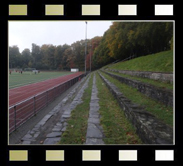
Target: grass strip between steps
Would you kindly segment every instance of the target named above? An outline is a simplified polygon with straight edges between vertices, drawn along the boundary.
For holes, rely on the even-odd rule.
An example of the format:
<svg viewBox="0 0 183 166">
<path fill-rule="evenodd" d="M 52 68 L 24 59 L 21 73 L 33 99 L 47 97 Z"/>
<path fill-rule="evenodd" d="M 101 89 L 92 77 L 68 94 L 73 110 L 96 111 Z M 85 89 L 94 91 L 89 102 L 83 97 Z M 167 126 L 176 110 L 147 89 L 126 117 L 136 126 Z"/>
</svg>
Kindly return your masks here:
<svg viewBox="0 0 183 166">
<path fill-rule="evenodd" d="M 117 101 L 113 96 L 104 83 L 97 73 L 96 76 L 96 82 L 98 90 L 99 103 L 100 107 L 99 112 L 101 116 L 100 123 L 103 128 L 105 137 L 103 140 L 106 144 L 142 144 L 142 142 L 135 132 L 135 130 L 133 126 L 129 120 L 126 117 L 123 111 L 120 107 Z"/>
<path fill-rule="evenodd" d="M 90 103 L 92 88 L 93 78 L 93 74 L 92 74 L 89 81 L 88 88 L 85 89 L 82 99 L 83 103 L 80 104 L 76 106 L 76 108 L 71 112 L 71 116 L 68 120 L 67 122 L 68 124 L 66 130 L 62 135 L 61 137 L 60 144 L 81 144 L 85 143 L 86 139 L 86 135 L 87 129 L 89 112 L 90 108 Z"/>
<path fill-rule="evenodd" d="M 102 75 L 112 83 L 118 87 L 119 89 L 124 95 L 126 97 L 134 103 L 144 107 L 146 111 L 148 111 L 155 115 L 155 116 L 161 120 L 165 123 L 171 126 L 173 126 L 173 108 L 171 107 L 167 107 L 163 104 L 150 98 L 143 94 L 139 92 L 138 92 L 136 88 L 133 88 L 123 83 L 122 83 L 108 75 L 102 72 Z"/>
<path fill-rule="evenodd" d="M 159 81 L 158 80 L 154 80 L 146 78 L 141 78 L 136 76 L 132 76 L 125 74 L 115 72 L 111 71 L 107 71 L 107 72 L 120 76 L 134 80 L 136 80 L 141 81 L 141 82 L 150 84 L 160 88 L 166 89 L 173 90 L 173 84 L 168 83 Z"/>
</svg>

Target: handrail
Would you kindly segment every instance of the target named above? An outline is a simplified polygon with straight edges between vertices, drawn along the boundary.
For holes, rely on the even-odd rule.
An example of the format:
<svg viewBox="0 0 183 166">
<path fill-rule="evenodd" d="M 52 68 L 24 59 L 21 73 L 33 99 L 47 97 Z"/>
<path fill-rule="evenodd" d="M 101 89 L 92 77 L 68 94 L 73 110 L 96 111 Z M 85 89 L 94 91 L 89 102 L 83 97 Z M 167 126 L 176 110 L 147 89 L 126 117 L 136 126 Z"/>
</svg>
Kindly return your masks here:
<svg viewBox="0 0 183 166">
<path fill-rule="evenodd" d="M 83 77 L 84 75 L 85 74 L 81 74 L 79 75 L 74 77 L 70 79 L 48 89 L 44 91 L 30 97 L 24 100 L 14 104 L 9 107 L 9 115 L 8 113 L 9 119 L 9 133 L 10 133 L 14 131 L 20 126 L 28 120 L 26 119 L 29 119 L 34 116 L 38 112 L 45 107 L 53 100 L 59 95 L 66 91 L 68 89 L 78 81 L 80 80 L 75 78 Z M 52 93 L 50 97 L 48 94 L 48 92 L 53 92 L 53 95 Z M 25 105 L 24 103 L 28 102 L 26 101 L 30 101 L 29 103 Z M 61 86 L 65 84 L 67 86 Z M 41 97 L 41 95 L 44 95 L 44 97 Z M 41 101 L 41 105 L 39 102 L 37 101 Z M 60 91 L 55 91 L 58 90 Z M 45 97 L 46 99 L 43 98 Z M 57 88 L 59 89 L 56 89 Z M 32 100 L 33 99 L 35 100 Z"/>
</svg>

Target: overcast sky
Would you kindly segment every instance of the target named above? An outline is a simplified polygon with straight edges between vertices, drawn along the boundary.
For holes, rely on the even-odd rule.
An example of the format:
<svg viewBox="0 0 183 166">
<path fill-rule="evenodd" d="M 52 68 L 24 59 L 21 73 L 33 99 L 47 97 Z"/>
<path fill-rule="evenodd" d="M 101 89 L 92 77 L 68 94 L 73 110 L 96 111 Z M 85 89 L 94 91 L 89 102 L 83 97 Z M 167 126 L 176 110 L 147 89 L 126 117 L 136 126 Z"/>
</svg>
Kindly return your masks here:
<svg viewBox="0 0 183 166">
<path fill-rule="evenodd" d="M 58 45 L 62 45 L 66 44 L 70 45 L 75 42 L 80 40 L 85 39 L 86 25 L 85 21 L 9 21 L 9 46 L 17 45 L 19 47 L 19 51 L 22 52 L 25 48 L 29 48 L 31 52 L 32 43 L 34 43 L 40 46 L 44 44 L 52 44 L 56 46 Z M 87 21 L 87 39 L 90 39 L 96 36 L 103 36 L 104 32 L 109 28 L 112 23 L 111 21 Z"/>
</svg>

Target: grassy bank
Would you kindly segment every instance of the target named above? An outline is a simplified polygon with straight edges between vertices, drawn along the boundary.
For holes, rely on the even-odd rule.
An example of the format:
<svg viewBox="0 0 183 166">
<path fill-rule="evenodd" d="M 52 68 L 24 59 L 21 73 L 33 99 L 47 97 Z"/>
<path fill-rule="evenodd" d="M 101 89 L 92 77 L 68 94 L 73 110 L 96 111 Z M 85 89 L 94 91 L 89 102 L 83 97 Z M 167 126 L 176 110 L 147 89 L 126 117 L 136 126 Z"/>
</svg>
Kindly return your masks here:
<svg viewBox="0 0 183 166">
<path fill-rule="evenodd" d="M 101 116 L 101 123 L 100 123 L 103 128 L 104 132 L 105 138 L 103 141 L 106 143 L 104 144 L 142 144 L 142 143 L 138 136 L 136 135 L 135 130 L 131 123 L 127 120 L 123 111 L 120 107 L 115 99 L 110 92 L 101 79 L 97 73 L 96 75 L 96 82 L 98 90 L 99 103 L 100 107 L 99 111 Z"/>
<path fill-rule="evenodd" d="M 144 71 L 148 71 L 165 72 L 173 72 L 173 50 L 169 50 L 171 51 L 165 51 L 154 54 L 144 56 L 133 59 L 128 61 L 116 63 L 116 64 L 109 66 L 110 67 L 109 68 L 113 69 L 122 70 L 127 70 Z"/>
</svg>

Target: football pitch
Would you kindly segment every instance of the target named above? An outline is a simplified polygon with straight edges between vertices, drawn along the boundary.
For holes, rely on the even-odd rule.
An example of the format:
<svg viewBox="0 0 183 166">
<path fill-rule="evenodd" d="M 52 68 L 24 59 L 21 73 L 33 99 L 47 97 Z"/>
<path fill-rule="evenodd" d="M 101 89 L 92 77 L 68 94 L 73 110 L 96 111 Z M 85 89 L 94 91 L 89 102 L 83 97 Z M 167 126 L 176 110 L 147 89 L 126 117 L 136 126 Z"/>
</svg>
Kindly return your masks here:
<svg viewBox="0 0 183 166">
<path fill-rule="evenodd" d="M 55 78 L 66 75 L 72 74 L 74 73 L 68 72 L 53 72 L 41 71 L 40 73 L 36 73 L 35 75 L 35 73 L 26 71 L 27 72 L 23 72 L 22 74 L 18 72 L 13 72 L 10 74 L 9 75 L 9 89 L 10 89 L 22 86 L 29 84 L 30 84 L 46 80 Z"/>
</svg>

